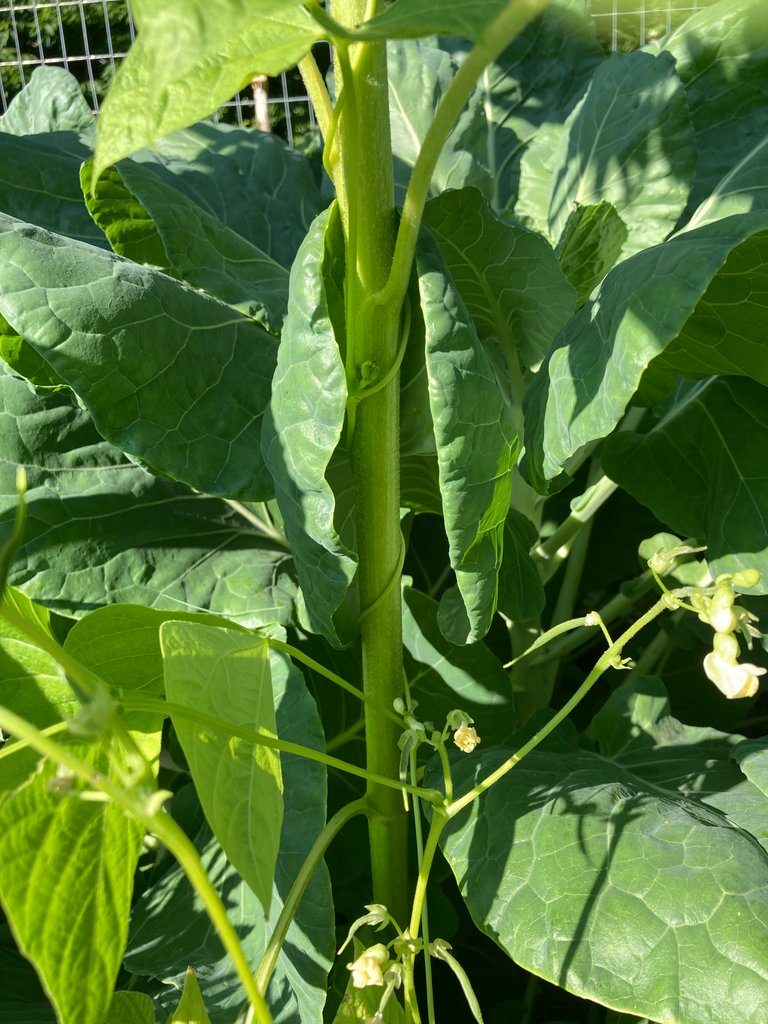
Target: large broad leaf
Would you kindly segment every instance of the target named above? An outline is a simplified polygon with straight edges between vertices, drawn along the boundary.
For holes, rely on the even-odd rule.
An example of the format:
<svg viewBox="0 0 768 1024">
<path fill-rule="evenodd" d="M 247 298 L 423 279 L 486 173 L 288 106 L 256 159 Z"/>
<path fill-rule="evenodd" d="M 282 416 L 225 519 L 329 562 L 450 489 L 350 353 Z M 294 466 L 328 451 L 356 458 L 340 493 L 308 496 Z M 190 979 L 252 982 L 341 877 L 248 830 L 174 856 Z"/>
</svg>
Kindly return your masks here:
<svg viewBox="0 0 768 1024">
<path fill-rule="evenodd" d="M 325 205 L 307 158 L 287 145 L 276 135 L 221 124 L 201 123 L 157 141 L 151 149 L 138 152 L 132 162 L 144 163 L 167 184 L 184 193 L 200 208 L 284 266 L 289 268 L 313 219 Z"/>
<path fill-rule="evenodd" d="M 577 5 L 553 3 L 517 36 L 502 54 L 486 68 L 477 84 L 476 93 L 485 115 L 486 127 L 481 150 L 474 155 L 487 170 L 492 180 L 492 190 L 488 197 L 496 210 L 504 210 L 513 207 L 517 193 L 520 161 L 526 146 L 551 126 L 561 124 L 584 92 L 595 69 L 605 61 L 605 53 L 595 37 L 594 21 Z"/>
<path fill-rule="evenodd" d="M 208 116 L 260 74 L 276 75 L 297 62 L 324 33 L 300 0 L 284 0 L 277 6 L 269 0 L 168 0 L 159 6 L 152 0 L 140 0 L 132 9 L 140 34 L 117 73 L 102 108 L 98 126 L 95 171 L 96 178 L 104 168 L 161 137 Z"/>
<path fill-rule="evenodd" d="M 268 396 L 276 348 L 275 339 L 247 317 L 185 285 L 151 269 L 132 264 L 113 255 L 0 215 L 0 311 L 25 339 L 81 397 L 102 436 L 157 471 L 208 493 L 258 500 L 271 497 L 271 479 L 258 456 L 261 420 Z"/>
<path fill-rule="evenodd" d="M 388 82 L 392 149 L 394 157 L 396 197 L 402 202 L 415 163 L 440 101 L 456 75 L 458 62 L 452 54 L 431 41 L 405 40 L 391 43 L 387 48 Z M 479 92 L 472 96 L 441 151 L 432 175 L 430 192 L 438 195 L 446 189 L 475 184 L 488 195 L 494 186 L 480 156 L 483 151 L 487 129 L 482 97 Z"/>
<path fill-rule="evenodd" d="M 283 789 L 279 754 L 272 748 L 210 732 L 182 717 L 174 717 L 174 726 L 188 762 L 192 777 L 207 819 L 232 864 L 259 898 L 265 913 L 269 913 L 283 812 Z M 167 700 L 209 714 L 226 722 L 274 737 L 276 729 L 267 640 L 191 622 L 170 621 L 161 626 L 160 633 Z"/>
<path fill-rule="evenodd" d="M 467 37 L 476 41 L 483 38 L 493 21 L 508 5 L 506 0 L 457 0 L 449 5 L 440 0 L 398 0 L 385 11 L 363 25 L 360 31 L 366 38 L 414 38 L 435 34 L 457 35 Z"/>
<path fill-rule="evenodd" d="M 92 612 L 76 622 L 67 635 L 64 646 L 69 654 L 94 672 L 109 686 L 121 694 L 162 698 L 165 694 L 162 653 L 160 643 L 160 628 L 163 623 L 172 620 L 232 627 L 232 622 L 209 615 L 179 612 L 166 612 L 135 605 L 113 605 Z M 129 710 L 123 713 L 122 721 L 131 729 L 138 731 L 153 731 L 161 729 L 164 715 L 153 712 L 138 712 Z"/>
<path fill-rule="evenodd" d="M 10 580 L 30 597 L 66 614 L 80 615 L 103 604 L 126 602 L 179 611 L 213 610 L 253 626 L 290 620 L 296 587 L 290 574 L 291 558 L 284 544 L 260 532 L 239 512 L 218 499 L 207 498 L 180 485 L 152 477 L 99 437 L 90 419 L 67 390 L 44 398 L 34 394 L 24 381 L 0 373 L 0 537 L 7 538 L 12 531 L 18 501 L 15 479 L 17 465 L 26 466 L 28 516 L 23 541 L 12 566 Z"/>
<path fill-rule="evenodd" d="M 763 576 L 754 593 L 768 594 L 768 389 L 748 379 L 723 377 L 694 390 L 649 433 L 619 432 L 607 440 L 602 463 L 607 474 L 681 536 L 695 536 L 707 545 L 707 560 L 713 576 L 747 567 L 757 568 Z"/>
<path fill-rule="evenodd" d="M 77 701 L 63 671 L 53 657 L 31 642 L 27 633 L 12 625 L 0 615 L 0 704 L 39 728 L 44 728 L 62 720 L 77 707 Z M 2 770 L 0 770 L 0 790 L 13 789 L 32 773 L 40 756 L 32 749 L 14 750 L 12 740 L 3 746 Z M 22 593 L 10 587 L 5 587 L 1 605 L 29 622 L 32 627 L 51 637 L 49 614 L 46 609 L 34 604 Z"/>
<path fill-rule="evenodd" d="M 126 965 L 128 971 L 165 980 L 174 986 L 161 1001 L 168 1007 L 176 1004 L 187 966 L 194 966 L 212 1024 L 230 1024 L 245 1000 L 234 969 L 191 886 L 179 868 L 173 868 L 141 896 L 134 909 Z M 326 772 L 322 765 L 291 755 L 281 754 L 285 807 L 269 922 L 265 922 L 260 904 L 227 859 L 206 824 L 194 839 L 217 889 L 225 901 L 252 968 L 257 968 L 288 891 L 326 819 Z M 328 974 L 335 943 L 333 903 L 327 869 L 322 862 L 313 876 L 289 931 L 267 996 L 277 1024 L 321 1024 Z M 285 656 L 270 652 L 277 729 L 281 738 L 322 750 L 324 739 L 316 708 L 299 673 Z"/>
<path fill-rule="evenodd" d="M 66 796 L 51 785 L 57 767 L 49 762 L 22 787 L 0 797 L 0 900 L 22 952 L 34 963 L 62 1024 L 104 1024 L 126 941 L 134 872 L 141 845 L 142 829 L 110 801 L 83 800 L 78 797 L 79 784 Z M 100 746 L 77 750 L 101 770 L 108 770 L 105 753 Z"/>
<path fill-rule="evenodd" d="M 523 513 L 511 509 L 505 520 L 504 553 L 499 585 L 499 610 L 513 621 L 524 621 L 536 618 L 544 608 L 546 598 L 543 585 L 537 568 L 530 555 L 531 550 L 538 540 L 538 529 Z M 516 484 L 513 476 L 513 489 Z"/>
<path fill-rule="evenodd" d="M 54 131 L 49 133 L 19 137 L 0 133 L 0 212 L 57 233 L 102 247 L 106 246 L 104 235 L 88 215 L 80 187 L 80 165 L 91 156 L 90 146 L 75 132 Z"/>
<path fill-rule="evenodd" d="M 456 708 L 466 711 L 473 719 L 483 742 L 491 744 L 507 738 L 517 725 L 510 681 L 500 662 L 482 642 L 469 647 L 453 645 L 443 637 L 438 625 L 438 603 L 415 589 L 405 588 L 403 596 L 403 641 L 405 649 L 405 667 L 411 694 L 418 703 L 417 718 L 431 720 L 438 730 L 442 729 L 447 713 Z"/>
<path fill-rule="evenodd" d="M 481 194 L 473 188 L 443 194 L 425 205 L 424 221 L 435 236 L 463 301 L 482 341 L 499 346 L 508 366 L 520 360 L 524 366 L 536 367 L 548 353 L 553 338 L 575 309 L 575 296 L 550 246 L 539 236 L 519 226 L 501 220 L 494 214 Z M 510 389 L 514 392 L 516 382 L 513 378 Z"/>
<path fill-rule="evenodd" d="M 569 730 L 563 730 L 531 754 L 447 826 L 442 845 L 475 921 L 519 963 L 540 976 L 614 1008 L 677 1024 L 761 1024 L 768 973 L 768 853 L 734 816 L 728 794 L 745 786 L 729 763 L 730 739 L 711 730 L 690 730 L 660 713 L 649 720 L 625 698 L 598 731 L 611 737 L 599 754 L 578 748 Z M 512 752 L 504 749 L 484 749 L 455 765 L 454 778 L 460 791 L 482 779 Z M 752 807 L 765 800 L 753 786 Z M 713 778 L 722 789 L 716 794 L 707 791 Z M 645 693 L 643 680 L 634 692 Z"/>
<path fill-rule="evenodd" d="M 274 333 L 279 332 L 285 314 L 288 292 L 288 270 L 271 257 L 248 241 L 234 229 L 225 225 L 176 188 L 163 181 L 150 169 L 151 165 L 124 161 L 119 168 L 121 179 L 153 220 L 170 264 L 180 277 L 262 323 Z"/>
<path fill-rule="evenodd" d="M 763 183 L 768 161 L 768 140 L 764 141 L 722 182 L 713 198 L 703 205 L 688 227 L 663 244 L 635 255 L 614 268 L 561 332 L 549 360 L 526 395 L 526 447 L 533 481 L 542 489 L 561 472 L 567 460 L 583 446 L 610 433 L 624 413 L 650 365 L 671 345 L 670 358 L 675 360 L 665 372 L 663 359 L 647 380 L 658 388 L 659 377 L 668 390 L 673 389 L 676 372 L 699 378 L 714 372 L 744 373 L 768 384 L 768 363 L 761 311 L 765 308 L 764 264 L 768 261 L 768 200 Z"/>
<path fill-rule="evenodd" d="M 685 87 L 695 135 L 697 154 L 696 176 L 687 212 L 692 212 L 705 198 L 736 161 L 747 155 L 768 131 L 768 106 L 765 102 L 765 83 L 768 72 L 768 19 L 765 6 L 760 0 L 723 0 L 686 18 L 681 26 L 659 44 L 675 58 L 677 72 Z"/>
<path fill-rule="evenodd" d="M 29 82 L 13 99 L 6 112 L 0 119 L 0 132 L 21 136 L 30 136 L 50 132 L 92 132 L 95 121 L 93 112 L 86 102 L 77 79 L 62 68 L 51 66 L 42 66 L 34 69 Z"/>
<path fill-rule="evenodd" d="M 337 643 L 349 638 L 354 615 L 343 606 L 356 570 L 356 556 L 340 537 L 340 526 L 335 520 L 336 497 L 327 477 L 331 457 L 340 442 L 346 409 L 347 390 L 344 367 L 333 319 L 338 298 L 330 281 L 331 267 L 344 250 L 338 209 L 334 206 L 331 213 L 321 214 L 313 224 L 292 268 L 288 312 L 281 339 L 270 404 L 263 429 L 263 454 L 273 478 L 277 500 L 295 560 L 309 627 Z"/>
<path fill-rule="evenodd" d="M 504 523 L 509 507 L 511 474 L 517 442 L 511 410 L 502 396 L 474 326 L 438 248 L 432 240 L 423 235 L 417 257 L 421 310 L 425 326 L 427 379 L 437 453 L 444 520 L 449 542 L 451 566 L 454 570 L 464 610 L 446 634 L 453 642 L 464 643 L 481 638 L 487 631 L 496 608 L 499 570 L 502 557 Z"/>
<path fill-rule="evenodd" d="M 624 257 L 663 240 L 674 228 L 686 204 L 695 171 L 696 152 L 685 93 L 675 71 L 673 58 L 663 53 L 655 58 L 645 52 L 615 54 L 596 70 L 585 97 L 570 114 L 558 136 L 557 151 L 551 158 L 551 182 L 546 209 L 536 210 L 527 194 L 526 211 L 536 227 L 557 242 L 577 205 L 586 206 L 608 201 L 616 208 L 629 232 L 621 253 Z M 545 199 L 538 175 L 534 181 L 539 197 Z M 521 195 L 528 189 L 524 175 L 521 180 Z M 530 148 L 550 144 L 545 137 Z"/>
</svg>

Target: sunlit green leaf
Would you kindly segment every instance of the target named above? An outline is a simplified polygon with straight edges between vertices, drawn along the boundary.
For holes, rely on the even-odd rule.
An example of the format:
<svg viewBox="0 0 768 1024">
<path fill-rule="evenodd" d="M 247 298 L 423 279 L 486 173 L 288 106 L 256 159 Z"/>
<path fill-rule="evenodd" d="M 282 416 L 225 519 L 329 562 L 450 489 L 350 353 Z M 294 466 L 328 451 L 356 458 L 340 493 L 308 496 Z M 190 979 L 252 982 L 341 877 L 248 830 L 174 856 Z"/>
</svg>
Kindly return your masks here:
<svg viewBox="0 0 768 1024">
<path fill-rule="evenodd" d="M 232 863 L 260 900 L 265 912 L 269 913 L 283 811 L 283 789 L 279 755 L 274 749 L 215 732 L 175 715 L 174 724 L 208 821 Z M 262 638 L 190 622 L 168 621 L 160 629 L 167 700 L 274 738 L 276 730 L 267 642 Z"/>
<path fill-rule="evenodd" d="M 599 753 L 579 749 L 568 729 L 538 747 L 447 826 L 442 846 L 475 921 L 516 961 L 539 976 L 605 1005 L 677 1024 L 759 1024 L 768 975 L 768 854 L 735 816 L 728 789 L 751 785 L 739 780 L 729 759 L 731 737 L 713 730 L 687 729 L 658 707 L 650 716 L 637 713 L 626 698 L 611 711 L 610 742 Z M 473 756 L 455 760 L 454 783 L 460 793 L 483 778 L 513 751 L 481 748 Z M 753 787 L 752 805 L 765 798 Z M 640 680 L 634 692 L 642 695 L 648 687 Z M 660 694 L 653 681 L 649 693 Z"/>
<path fill-rule="evenodd" d="M 161 1005 L 169 1011 L 177 1003 L 188 964 L 195 968 L 212 1024 L 230 1024 L 246 1000 L 236 974 L 200 902 L 180 868 L 173 866 L 138 901 L 134 907 L 126 966 L 136 974 L 163 979 L 173 985 L 161 994 Z M 281 754 L 285 807 L 270 916 L 265 922 L 262 906 L 228 860 L 207 825 L 201 827 L 194 839 L 210 877 L 226 904 L 252 969 L 256 971 L 289 889 L 326 820 L 326 772 L 322 765 L 291 755 Z M 329 969 L 335 946 L 334 913 L 328 870 L 321 861 L 302 900 L 281 951 L 267 997 L 277 1024 L 321 1024 Z M 282 738 L 322 750 L 325 741 L 317 710 L 299 672 L 284 655 L 270 652 L 277 729 Z M 185 815 L 181 803 L 189 804 L 190 786 L 175 798 L 172 809 L 176 818 Z"/>
<path fill-rule="evenodd" d="M 73 792 L 64 795 L 51 785 L 57 767 L 49 763 L 18 790 L 0 795 L 0 900 L 22 952 L 33 962 L 57 1011 L 61 1024 L 104 1024 L 125 946 L 134 872 L 141 844 L 142 829 L 110 801 L 83 800 L 76 795 L 81 786 L 75 782 Z M 100 746 L 78 750 L 102 770 L 109 769 Z"/>
<path fill-rule="evenodd" d="M 104 1024 L 155 1024 L 155 1013 L 151 998 L 143 993 L 132 991 L 119 991 L 114 993 Z"/>
<path fill-rule="evenodd" d="M 159 138 L 209 115 L 260 74 L 276 75 L 297 62 L 324 33 L 300 0 L 283 0 L 277 7 L 268 0 L 166 0 L 160 5 L 146 0 L 134 4 L 133 13 L 140 34 L 119 68 L 100 113 L 94 171 L 97 178 L 103 169 Z"/>
<path fill-rule="evenodd" d="M 113 255 L 0 215 L 0 311 L 81 397 L 102 436 L 157 471 L 209 493 L 260 500 L 271 495 L 271 480 L 258 456 L 261 419 L 267 401 L 277 341 L 247 317 L 185 285 L 147 267 L 138 266 Z M 218 397 L 224 390 L 229 397 L 223 407 Z"/>
<path fill-rule="evenodd" d="M 80 85 L 75 76 L 62 68 L 44 65 L 35 68 L 26 86 L 13 98 L 6 112 L 0 119 L 0 131 L 16 136 L 30 136 L 52 132 L 92 132 L 95 124 L 94 115 L 83 95 Z"/>
<path fill-rule="evenodd" d="M 178 1005 L 168 1020 L 168 1024 L 210 1024 L 210 1019 L 206 1011 L 203 999 L 193 968 L 189 967 L 186 973 L 182 994 Z"/>
<path fill-rule="evenodd" d="M 291 557 L 274 529 L 268 537 L 240 512 L 218 499 L 207 498 L 180 485 L 151 476 L 102 439 L 68 390 L 45 397 L 35 395 L 24 382 L 7 374 L 0 374 L 0 537 L 9 537 L 17 507 L 16 466 L 25 465 L 28 479 L 28 516 L 23 542 L 12 565 L 10 580 L 29 596 L 63 613 L 78 616 L 103 604 L 130 603 L 186 612 L 212 610 L 251 625 L 290 621 L 296 586 L 291 576 Z M 260 517 L 269 526 L 266 507 Z"/>
</svg>

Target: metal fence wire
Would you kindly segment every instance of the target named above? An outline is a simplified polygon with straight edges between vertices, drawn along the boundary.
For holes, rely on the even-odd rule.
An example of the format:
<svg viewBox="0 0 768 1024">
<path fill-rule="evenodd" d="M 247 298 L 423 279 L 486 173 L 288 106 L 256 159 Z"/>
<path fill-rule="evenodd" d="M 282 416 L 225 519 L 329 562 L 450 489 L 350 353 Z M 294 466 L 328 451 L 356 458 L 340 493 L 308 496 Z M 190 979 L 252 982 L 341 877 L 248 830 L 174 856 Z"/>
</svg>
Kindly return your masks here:
<svg viewBox="0 0 768 1024">
<path fill-rule="evenodd" d="M 79 79 L 84 94 L 96 113 L 120 60 L 125 56 L 136 35 L 128 1 L 119 0 L 0 0 L 0 113 L 5 112 L 12 97 L 26 85 L 34 69 L 44 64 L 63 67 Z M 219 110 L 213 118 L 242 126 L 254 124 L 279 132 L 292 146 L 316 121 L 299 75 L 290 71 L 268 82 L 259 78 Z M 709 5 L 714 0 L 640 0 L 628 4 L 626 0 L 585 0 L 595 21 L 598 36 L 609 50 L 629 50 L 658 38 L 680 24 L 695 11 Z M 327 48 L 319 56 L 320 66 L 329 59 Z"/>
</svg>

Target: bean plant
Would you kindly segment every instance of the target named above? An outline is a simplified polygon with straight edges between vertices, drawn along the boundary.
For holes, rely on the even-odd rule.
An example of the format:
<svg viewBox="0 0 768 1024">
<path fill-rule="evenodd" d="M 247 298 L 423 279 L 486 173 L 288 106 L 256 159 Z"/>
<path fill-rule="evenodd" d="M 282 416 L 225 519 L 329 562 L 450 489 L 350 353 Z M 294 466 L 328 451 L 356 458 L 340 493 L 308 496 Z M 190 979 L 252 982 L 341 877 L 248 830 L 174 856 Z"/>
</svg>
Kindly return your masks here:
<svg viewBox="0 0 768 1024">
<path fill-rule="evenodd" d="M 759 619 L 768 589 L 768 24 L 761 2 L 721 0 L 643 50 L 607 55 L 580 3 L 537 0 L 163 0 L 132 0 L 138 35 L 95 121 L 74 80 L 60 69 L 41 68 L 0 121 L 0 462 L 3 596 L 0 612 L 0 1017 L 9 1024 L 245 1024 L 652 1021 L 680 1024 L 763 1024 L 768 1018 L 768 743 L 760 685 L 767 663 Z M 203 120 L 257 75 L 276 76 L 297 65 L 316 113 L 319 144 L 297 153 L 272 135 Z M 332 73 L 320 75 L 318 49 L 332 47 Z"/>
</svg>

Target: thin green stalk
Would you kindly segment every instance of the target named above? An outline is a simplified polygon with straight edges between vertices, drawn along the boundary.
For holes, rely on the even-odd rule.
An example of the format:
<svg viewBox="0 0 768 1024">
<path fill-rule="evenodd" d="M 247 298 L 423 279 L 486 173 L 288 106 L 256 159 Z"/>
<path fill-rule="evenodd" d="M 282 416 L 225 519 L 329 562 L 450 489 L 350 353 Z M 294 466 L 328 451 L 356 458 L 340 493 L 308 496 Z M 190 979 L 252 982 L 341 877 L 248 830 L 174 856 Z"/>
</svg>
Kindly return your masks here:
<svg viewBox="0 0 768 1024">
<path fill-rule="evenodd" d="M 575 708 L 607 669 L 613 666 L 614 659 L 620 655 L 625 645 L 646 626 L 668 608 L 667 602 L 662 598 L 624 632 L 621 637 L 610 646 L 598 660 L 595 666 L 582 684 L 561 709 L 526 743 L 522 746 L 502 764 L 466 794 L 445 807 L 445 813 L 449 819 L 456 815 L 508 773 L 527 754 L 542 742 Z"/>
<path fill-rule="evenodd" d="M 361 718 L 326 741 L 326 753 L 330 753 L 335 750 L 342 748 L 352 740 L 359 736 L 364 729 L 365 724 L 364 718 Z"/>
<path fill-rule="evenodd" d="M 389 788 L 401 795 L 403 784 L 398 780 L 378 775 L 358 766 L 328 755 L 318 750 L 248 729 L 206 714 L 195 709 L 158 699 L 125 694 L 120 698 L 127 709 L 155 712 L 171 718 L 178 717 L 201 725 L 213 732 L 232 737 L 238 737 L 248 742 L 305 758 L 356 776 L 376 785 Z M 431 803 L 442 800 L 442 796 L 435 791 L 417 787 L 405 786 L 407 790 Z"/>
<path fill-rule="evenodd" d="M 290 925 L 296 914 L 298 906 L 315 871 L 319 865 L 329 845 L 344 825 L 358 814 L 370 815 L 374 813 L 367 800 L 364 798 L 348 804 L 339 810 L 328 822 L 313 844 L 303 864 L 292 885 L 272 933 L 256 974 L 256 983 L 259 991 L 265 994 L 276 965 L 279 953 Z"/>
<path fill-rule="evenodd" d="M 285 536 L 278 530 L 267 520 L 259 516 L 254 512 L 243 502 L 233 499 L 223 499 L 235 511 L 247 521 L 256 528 L 258 532 L 287 551 L 290 550 Z"/>
<path fill-rule="evenodd" d="M 374 300 L 378 305 L 401 304 L 407 290 L 419 228 L 433 173 L 446 141 L 471 95 L 484 69 L 530 21 L 544 9 L 548 0 L 512 0 L 487 28 L 481 40 L 472 48 L 447 89 L 424 139 L 412 173 L 403 207 L 391 274 L 383 291 Z"/>
<path fill-rule="evenodd" d="M 257 987 L 236 932 L 192 842 L 165 810 L 156 808 L 158 793 L 150 794 L 141 789 L 125 790 L 111 779 L 77 756 L 68 748 L 56 742 L 26 721 L 7 709 L 0 707 L 0 726 L 53 761 L 67 768 L 90 787 L 103 793 L 146 828 L 157 836 L 177 860 L 200 898 L 234 966 L 253 1008 L 255 1020 L 262 1024 L 274 1024 L 268 1007 Z"/>
<path fill-rule="evenodd" d="M 294 659 L 304 664 L 309 668 L 333 682 L 338 686 L 356 697 L 362 702 L 379 714 L 400 726 L 402 725 L 401 720 L 390 708 L 380 706 L 370 699 L 364 692 L 301 651 L 291 645 L 267 636 L 267 641 L 270 647 L 288 654 Z"/>
<path fill-rule="evenodd" d="M 429 951 L 430 933 L 429 925 L 428 904 L 425 896 L 422 907 L 421 924 L 424 947 L 424 969 L 428 1024 L 435 1024 L 434 998 L 431 956 Z M 421 875 L 424 859 L 424 847 L 421 811 L 418 799 L 414 799 L 414 826 L 419 876 Z M 410 757 L 410 768 L 411 784 L 416 786 L 416 750 L 412 749 Z"/>
<path fill-rule="evenodd" d="M 26 740 L 14 738 L 14 742 L 6 743 L 0 748 L 0 759 L 11 756 L 24 750 L 29 748 L 30 744 Z M 47 737 L 52 737 L 68 730 L 67 722 L 62 721 L 43 729 L 39 730 L 41 735 Z"/>
<path fill-rule="evenodd" d="M 567 518 L 548 539 L 532 549 L 531 556 L 543 581 L 547 582 L 555 573 L 564 559 L 568 557 L 574 539 L 577 535 L 615 491 L 618 485 L 604 476 L 583 494 Z"/>
<path fill-rule="evenodd" d="M 323 137 L 327 139 L 333 117 L 333 107 L 325 83 L 314 58 L 310 52 L 298 62 L 298 68 L 303 80 L 310 101 Z"/>
<path fill-rule="evenodd" d="M 432 811 L 429 831 L 417 880 L 414 894 L 408 931 L 412 939 L 418 938 L 424 905 L 425 905 L 428 881 L 438 846 L 440 836 L 448 818 L 443 810 L 435 806 Z"/>
</svg>

